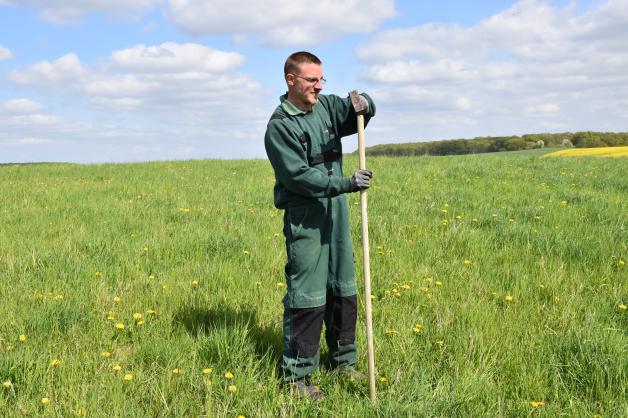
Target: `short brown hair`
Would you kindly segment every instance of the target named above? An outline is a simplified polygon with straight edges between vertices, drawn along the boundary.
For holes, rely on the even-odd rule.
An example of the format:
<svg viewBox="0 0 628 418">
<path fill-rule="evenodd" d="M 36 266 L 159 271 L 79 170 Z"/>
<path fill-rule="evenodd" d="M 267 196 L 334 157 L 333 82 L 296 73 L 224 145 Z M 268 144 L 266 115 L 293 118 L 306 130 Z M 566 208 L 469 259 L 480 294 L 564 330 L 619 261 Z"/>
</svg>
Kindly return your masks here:
<svg viewBox="0 0 628 418">
<path fill-rule="evenodd" d="M 318 57 L 311 53 L 304 51 L 300 51 L 292 54 L 288 57 L 285 63 L 284 68 L 284 76 L 290 73 L 294 73 L 298 68 L 302 64 L 307 63 L 311 63 L 315 64 L 322 65 L 321 61 Z"/>
</svg>

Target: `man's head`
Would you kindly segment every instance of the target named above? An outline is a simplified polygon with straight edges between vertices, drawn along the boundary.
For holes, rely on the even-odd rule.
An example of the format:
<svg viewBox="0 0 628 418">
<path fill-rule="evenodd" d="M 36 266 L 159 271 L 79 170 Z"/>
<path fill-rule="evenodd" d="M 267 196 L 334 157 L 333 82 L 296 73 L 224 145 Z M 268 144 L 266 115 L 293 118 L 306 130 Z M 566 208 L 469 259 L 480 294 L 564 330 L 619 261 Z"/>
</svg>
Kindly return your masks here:
<svg viewBox="0 0 628 418">
<path fill-rule="evenodd" d="M 286 61 L 284 67 L 284 75 L 288 88 L 288 98 L 291 102 L 304 110 L 310 110 L 313 105 L 317 103 L 318 99 L 318 95 L 323 88 L 325 81 L 322 75 L 322 63 L 319 58 L 308 52 L 302 51 L 291 54 Z"/>
</svg>

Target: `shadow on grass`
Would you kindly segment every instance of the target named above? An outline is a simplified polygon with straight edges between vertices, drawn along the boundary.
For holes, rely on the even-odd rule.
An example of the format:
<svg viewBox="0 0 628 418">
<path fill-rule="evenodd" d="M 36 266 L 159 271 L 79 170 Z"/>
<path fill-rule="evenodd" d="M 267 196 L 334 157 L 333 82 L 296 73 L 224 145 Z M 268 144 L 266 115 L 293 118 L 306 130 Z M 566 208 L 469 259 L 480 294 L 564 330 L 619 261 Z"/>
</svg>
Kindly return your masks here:
<svg viewBox="0 0 628 418">
<path fill-rule="evenodd" d="M 279 361 L 282 353 L 282 336 L 275 329 L 272 323 L 267 325 L 260 324 L 257 318 L 257 311 L 245 308 L 237 309 L 224 305 L 207 309 L 196 307 L 185 307 L 174 315 L 174 324 L 181 326 L 190 334 L 194 336 L 208 334 L 214 331 L 228 329 L 245 330 L 247 338 L 252 344 L 257 355 L 261 357 L 268 355 L 273 359 Z"/>
</svg>

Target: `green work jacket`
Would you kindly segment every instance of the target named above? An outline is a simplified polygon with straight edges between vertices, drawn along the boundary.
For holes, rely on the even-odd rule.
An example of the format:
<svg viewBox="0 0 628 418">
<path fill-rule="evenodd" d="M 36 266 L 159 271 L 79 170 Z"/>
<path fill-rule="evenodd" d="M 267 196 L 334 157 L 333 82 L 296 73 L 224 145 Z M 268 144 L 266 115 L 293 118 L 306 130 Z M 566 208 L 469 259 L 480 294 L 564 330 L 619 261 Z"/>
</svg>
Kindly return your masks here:
<svg viewBox="0 0 628 418">
<path fill-rule="evenodd" d="M 268 123 L 265 138 L 265 149 L 275 173 L 276 180 L 274 188 L 274 204 L 279 209 L 310 204 L 321 198 L 333 197 L 351 191 L 350 177 L 343 177 L 342 164 L 342 150 L 341 137 L 357 133 L 357 119 L 349 98 L 344 98 L 334 95 L 318 95 L 318 101 L 310 111 L 303 111 L 290 102 L 285 95 L 280 98 L 281 103 L 275 110 Z M 375 113 L 375 105 L 371 98 L 363 93 L 369 104 L 369 110 L 365 117 L 365 126 Z"/>
</svg>

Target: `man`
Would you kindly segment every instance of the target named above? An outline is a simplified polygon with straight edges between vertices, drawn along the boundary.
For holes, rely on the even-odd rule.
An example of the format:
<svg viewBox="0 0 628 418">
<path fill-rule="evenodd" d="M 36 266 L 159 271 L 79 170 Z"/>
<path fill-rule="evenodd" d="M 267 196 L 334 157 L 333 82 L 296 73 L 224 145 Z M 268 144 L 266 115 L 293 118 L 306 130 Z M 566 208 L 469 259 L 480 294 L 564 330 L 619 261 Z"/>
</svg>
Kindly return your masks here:
<svg viewBox="0 0 628 418">
<path fill-rule="evenodd" d="M 325 393 L 311 383 L 310 376 L 319 366 L 319 344 L 323 321 L 326 329 L 325 335 L 330 354 L 330 363 L 342 376 L 365 377 L 353 368 L 357 360 L 355 338 L 357 307 L 355 272 L 345 193 L 355 192 L 369 187 L 372 172 L 358 169 L 351 177 L 343 177 L 341 137 L 357 133 L 357 118 L 349 98 L 320 94 L 324 84 L 321 61 L 313 54 L 306 52 L 296 52 L 288 57 L 284 67 L 284 76 L 288 89 L 269 120 L 265 137 L 265 148 L 275 174 L 274 201 L 276 207 L 284 210 L 284 233 L 286 241 L 287 263 L 285 267 L 287 290 L 284 300 L 283 330 L 284 340 L 282 370 L 285 381 L 299 394 L 315 399 L 323 397 Z M 366 106 L 365 123 L 375 114 L 375 105 L 366 94 L 359 96 Z"/>
</svg>

